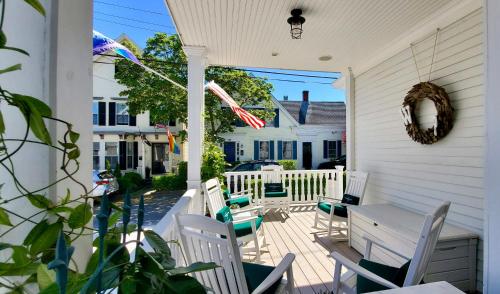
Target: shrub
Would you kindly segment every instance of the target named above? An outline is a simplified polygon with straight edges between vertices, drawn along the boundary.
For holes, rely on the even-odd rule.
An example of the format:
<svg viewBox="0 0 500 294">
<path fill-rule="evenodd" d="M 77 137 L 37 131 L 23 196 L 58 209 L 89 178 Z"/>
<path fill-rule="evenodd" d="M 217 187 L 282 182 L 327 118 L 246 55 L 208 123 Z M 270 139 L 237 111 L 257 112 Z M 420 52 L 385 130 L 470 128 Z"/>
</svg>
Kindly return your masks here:
<svg viewBox="0 0 500 294">
<path fill-rule="evenodd" d="M 201 176 L 203 182 L 211 178 L 216 178 L 223 179 L 223 175 L 225 171 L 226 163 L 224 159 L 225 155 L 221 149 L 215 144 L 211 142 L 206 141 L 204 145 L 204 151 L 202 159 Z"/>
<path fill-rule="evenodd" d="M 114 169 L 113 171 L 113 175 L 118 179 L 122 177 L 121 169 L 120 168 L 119 164 L 116 164 Z"/>
<path fill-rule="evenodd" d="M 278 160 L 279 165 L 283 166 L 284 170 L 296 170 L 296 160 Z"/>
<path fill-rule="evenodd" d="M 119 188 L 121 192 L 123 192 L 127 191 L 132 192 L 136 191 L 141 188 L 144 184 L 144 180 L 143 180 L 141 175 L 135 172 L 127 172 L 129 173 L 125 173 L 122 177 L 118 178 Z"/>
<path fill-rule="evenodd" d="M 187 162 L 183 161 L 178 163 L 178 176 L 186 180 L 187 180 Z"/>
<path fill-rule="evenodd" d="M 152 179 L 152 185 L 153 189 L 158 190 L 182 190 L 187 188 L 186 179 L 179 175 L 176 175 L 171 173 L 166 175 L 158 176 L 154 176 Z"/>
</svg>

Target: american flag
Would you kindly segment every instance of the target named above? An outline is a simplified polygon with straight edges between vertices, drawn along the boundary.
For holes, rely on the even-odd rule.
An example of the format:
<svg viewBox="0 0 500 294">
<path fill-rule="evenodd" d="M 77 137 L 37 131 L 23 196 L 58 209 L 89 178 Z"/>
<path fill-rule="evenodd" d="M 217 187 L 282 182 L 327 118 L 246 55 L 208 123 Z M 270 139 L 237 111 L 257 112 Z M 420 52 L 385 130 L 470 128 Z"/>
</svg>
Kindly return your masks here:
<svg viewBox="0 0 500 294">
<path fill-rule="evenodd" d="M 256 129 L 260 129 L 265 125 L 265 121 L 262 120 L 256 117 L 239 106 L 227 92 L 226 92 L 217 84 L 213 81 L 211 81 L 205 86 L 209 89 L 216 95 L 229 105 L 233 112 L 241 119 L 247 124 Z"/>
</svg>

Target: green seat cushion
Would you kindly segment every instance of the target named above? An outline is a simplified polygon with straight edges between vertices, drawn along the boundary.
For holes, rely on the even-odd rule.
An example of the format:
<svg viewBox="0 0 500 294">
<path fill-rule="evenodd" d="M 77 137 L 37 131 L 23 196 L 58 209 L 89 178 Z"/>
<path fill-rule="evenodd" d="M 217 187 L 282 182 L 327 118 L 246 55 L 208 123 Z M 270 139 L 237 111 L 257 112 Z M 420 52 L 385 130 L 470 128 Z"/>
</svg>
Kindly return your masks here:
<svg viewBox="0 0 500 294">
<path fill-rule="evenodd" d="M 336 204 L 334 207 L 334 215 L 336 215 L 342 217 L 347 217 L 347 210 L 346 206 L 340 204 Z M 331 208 L 331 204 L 330 203 L 325 201 L 322 201 L 318 203 L 318 208 L 326 213 L 328 213 L 329 215 Z"/>
<path fill-rule="evenodd" d="M 227 206 L 225 206 L 219 210 L 216 214 L 216 218 L 218 221 L 225 222 L 229 222 L 233 221 L 233 218 L 229 207 Z"/>
<path fill-rule="evenodd" d="M 342 203 L 344 203 L 352 205 L 359 205 L 360 198 L 359 197 L 348 194 L 344 194 L 342 199 L 341 202 Z"/>
<path fill-rule="evenodd" d="M 230 193 L 228 189 L 223 189 L 223 191 L 222 191 L 224 199 L 227 200 L 229 199 L 231 194 Z"/>
<path fill-rule="evenodd" d="M 375 262 L 364 259 L 362 259 L 359 263 L 360 266 L 377 275 L 393 283 L 398 286 L 402 287 L 407 274 L 408 270 L 411 260 L 410 260 L 402 266 L 400 268 L 389 266 Z M 370 280 L 358 274 L 357 279 L 357 293 L 365 293 L 386 290 L 390 288 L 384 286 Z"/>
<path fill-rule="evenodd" d="M 287 192 L 285 191 L 282 191 L 278 192 L 265 192 L 265 197 L 287 197 Z"/>
<path fill-rule="evenodd" d="M 282 192 L 284 191 L 282 183 L 265 183 L 264 186 L 266 194 L 268 192 Z"/>
<path fill-rule="evenodd" d="M 243 262 L 243 268 L 249 292 L 253 292 L 269 275 L 275 268 L 274 267 L 257 264 Z M 280 284 L 281 280 L 282 279 L 278 279 L 274 284 L 262 293 L 270 294 L 271 293 L 275 293 Z"/>
<path fill-rule="evenodd" d="M 229 206 L 236 204 L 241 208 L 242 207 L 248 206 L 250 203 L 248 195 L 247 197 L 243 197 L 234 199 L 231 199 L 226 201 L 226 205 Z"/>
<path fill-rule="evenodd" d="M 235 224 L 234 223 L 234 228 L 236 236 L 239 237 L 246 236 L 253 233 L 252 232 L 251 222 L 249 221 L 250 222 L 246 222 Z M 256 220 L 255 219 L 256 229 L 258 230 L 262 224 L 263 220 L 263 216 L 258 216 Z"/>
</svg>

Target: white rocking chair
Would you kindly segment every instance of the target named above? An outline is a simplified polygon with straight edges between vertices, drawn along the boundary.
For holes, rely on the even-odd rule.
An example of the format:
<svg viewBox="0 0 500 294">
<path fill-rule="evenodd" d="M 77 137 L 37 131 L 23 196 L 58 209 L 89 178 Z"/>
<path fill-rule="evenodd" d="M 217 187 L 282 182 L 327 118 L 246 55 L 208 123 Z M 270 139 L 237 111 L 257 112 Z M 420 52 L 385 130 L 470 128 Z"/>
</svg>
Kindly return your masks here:
<svg viewBox="0 0 500 294">
<path fill-rule="evenodd" d="M 221 267 L 211 270 L 193 273 L 198 281 L 215 293 L 240 293 L 245 294 L 250 293 L 254 294 L 266 292 L 270 293 L 293 293 L 293 281 L 292 264 L 295 258 L 294 254 L 288 253 L 276 267 L 267 266 L 249 263 L 242 263 L 232 222 L 222 223 L 200 215 L 175 215 L 176 223 L 180 237 L 180 241 L 186 256 L 188 264 L 199 262 L 214 262 Z M 286 279 L 282 278 L 286 272 Z"/>
<path fill-rule="evenodd" d="M 356 264 L 337 252 L 331 254 L 336 261 L 334 274 L 333 291 L 334 294 L 343 293 L 364 293 L 388 289 L 413 286 L 419 284 L 422 280 L 426 271 L 437 242 L 451 202 L 445 202 L 440 206 L 431 214 L 426 215 L 414 255 L 410 257 L 400 253 L 389 244 L 384 243 L 380 241 L 375 241 L 373 237 L 364 236 L 367 242 L 364 258 L 359 264 Z M 377 246 L 401 257 L 409 261 L 400 268 L 396 268 L 370 261 L 371 255 L 371 250 L 373 245 Z M 341 271 L 343 266 L 350 270 L 341 276 Z"/>
<path fill-rule="evenodd" d="M 266 242 L 264 233 L 263 214 L 263 206 L 253 206 L 246 208 L 235 210 L 230 210 L 223 196 L 219 181 L 216 179 L 211 179 L 202 184 L 205 199 L 209 209 L 210 215 L 212 218 L 224 222 L 232 222 L 235 230 L 236 235 L 239 241 L 243 243 L 244 247 L 241 248 L 242 253 L 248 253 L 255 252 L 256 260 L 260 260 L 261 253 L 260 248 L 265 246 Z M 254 246 L 250 247 L 246 246 L 253 241 Z"/>
<path fill-rule="evenodd" d="M 328 229 L 328 236 L 332 236 L 332 231 L 338 232 L 338 235 L 333 239 L 336 241 L 344 241 L 348 239 L 347 234 L 348 227 L 347 220 L 347 206 L 354 205 L 361 205 L 362 203 L 367 182 L 368 173 L 358 171 L 348 172 L 347 185 L 342 199 L 337 199 L 332 197 L 322 196 L 318 196 L 318 200 L 316 208 L 314 227 L 318 229 L 318 224 Z"/>
<path fill-rule="evenodd" d="M 261 167 L 262 175 L 262 182 L 264 188 L 261 201 L 265 211 L 268 209 L 280 209 L 288 214 L 290 213 L 291 194 L 288 192 L 288 188 L 284 187 L 283 183 L 281 179 L 281 172 L 283 171 L 283 167 L 278 165 L 270 165 Z"/>
</svg>

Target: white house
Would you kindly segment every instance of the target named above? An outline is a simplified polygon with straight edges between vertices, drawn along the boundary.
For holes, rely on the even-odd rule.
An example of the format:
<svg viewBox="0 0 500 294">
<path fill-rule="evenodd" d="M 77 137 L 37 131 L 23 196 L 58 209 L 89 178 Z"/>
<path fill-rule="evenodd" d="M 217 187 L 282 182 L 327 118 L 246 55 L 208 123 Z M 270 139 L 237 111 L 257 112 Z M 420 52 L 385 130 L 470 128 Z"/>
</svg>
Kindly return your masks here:
<svg viewBox="0 0 500 294">
<path fill-rule="evenodd" d="M 309 102 L 309 91 L 303 91 L 302 100 L 290 101 L 286 96 L 283 101 L 274 100 L 276 117 L 263 128 L 259 130 L 254 129 L 242 123 L 237 123 L 234 132 L 221 135 L 225 140 L 223 147 L 227 162 L 258 160 L 275 160 L 288 159 L 297 160 L 297 169 L 315 169 L 320 163 L 345 154 L 345 143 L 342 138 L 346 128 L 345 124 L 346 110 L 344 102 Z"/>
<path fill-rule="evenodd" d="M 169 152 L 168 139 L 165 128 L 156 128 L 154 123 L 150 120 L 149 111 L 135 116 L 128 114 L 127 97 L 120 96 L 120 92 L 126 89 L 114 79 L 115 71 L 114 58 L 111 52 L 94 58 L 93 71 L 93 101 L 92 105 L 93 137 L 93 169 L 100 170 L 105 169 L 108 160 L 112 167 L 119 165 L 121 170 L 132 171 L 137 171 L 145 177 L 147 168 L 152 175 L 172 171 L 182 159 L 182 146 L 180 155 Z M 173 120 L 163 125 L 168 125 L 174 137 L 182 129 L 182 125 Z M 132 42 L 127 36 L 123 35 L 118 38 L 118 41 L 126 39 Z M 176 138 L 177 144 L 181 145 L 180 138 Z"/>
</svg>

